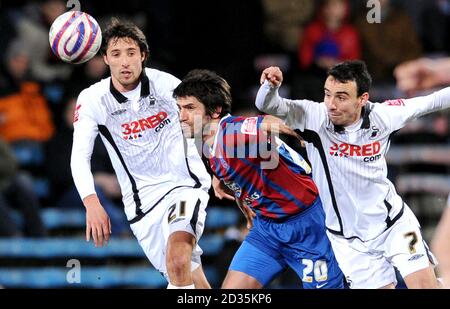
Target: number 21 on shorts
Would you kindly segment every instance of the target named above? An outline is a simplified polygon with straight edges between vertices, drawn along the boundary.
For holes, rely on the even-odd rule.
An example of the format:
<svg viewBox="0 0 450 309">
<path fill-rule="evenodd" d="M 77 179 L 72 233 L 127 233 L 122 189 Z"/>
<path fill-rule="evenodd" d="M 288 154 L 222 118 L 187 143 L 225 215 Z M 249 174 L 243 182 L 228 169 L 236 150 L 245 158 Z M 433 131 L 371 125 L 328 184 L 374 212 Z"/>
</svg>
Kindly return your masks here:
<svg viewBox="0 0 450 309">
<path fill-rule="evenodd" d="M 176 222 L 185 218 L 186 216 L 186 201 L 180 201 L 170 206 L 168 212 L 168 223 L 170 224 Z"/>
</svg>

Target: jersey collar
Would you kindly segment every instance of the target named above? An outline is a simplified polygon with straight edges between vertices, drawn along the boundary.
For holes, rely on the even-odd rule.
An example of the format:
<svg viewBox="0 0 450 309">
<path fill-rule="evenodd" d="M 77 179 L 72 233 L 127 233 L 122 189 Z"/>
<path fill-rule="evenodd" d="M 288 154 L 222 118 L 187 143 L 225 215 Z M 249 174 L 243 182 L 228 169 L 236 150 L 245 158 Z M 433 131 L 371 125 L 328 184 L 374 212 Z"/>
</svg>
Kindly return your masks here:
<svg viewBox="0 0 450 309">
<path fill-rule="evenodd" d="M 361 129 L 369 129 L 370 127 L 370 121 L 369 114 L 370 114 L 372 110 L 372 106 L 368 101 L 364 107 L 363 107 L 362 111 L 362 115 L 363 121 L 361 125 Z"/>
<path fill-rule="evenodd" d="M 210 147 L 210 150 L 213 155 L 215 154 L 217 144 L 218 140 L 218 134 L 220 133 L 218 132 L 222 130 L 221 125 L 225 118 L 231 117 L 231 114 L 226 114 L 228 115 L 223 116 L 219 122 L 218 125 L 217 131 L 215 135 L 212 147 Z"/>
<path fill-rule="evenodd" d="M 140 77 L 141 85 L 141 92 L 140 97 L 146 97 L 150 95 L 149 79 L 146 74 L 144 68 L 143 70 Z M 128 100 L 125 96 L 114 87 L 111 77 L 110 84 L 110 91 L 111 93 L 118 102 L 122 104 L 123 103 L 127 102 Z"/>
</svg>

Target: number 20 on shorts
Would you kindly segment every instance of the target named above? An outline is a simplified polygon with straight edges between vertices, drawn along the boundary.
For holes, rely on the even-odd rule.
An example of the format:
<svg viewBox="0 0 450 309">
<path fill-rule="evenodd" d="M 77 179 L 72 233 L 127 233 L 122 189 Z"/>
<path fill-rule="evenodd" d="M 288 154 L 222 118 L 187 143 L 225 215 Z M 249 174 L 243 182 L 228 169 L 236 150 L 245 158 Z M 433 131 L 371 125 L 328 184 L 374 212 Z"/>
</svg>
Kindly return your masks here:
<svg viewBox="0 0 450 309">
<path fill-rule="evenodd" d="M 327 280 L 328 278 L 328 269 L 326 261 L 322 260 L 312 261 L 314 260 L 306 259 L 302 259 L 302 263 L 305 267 L 303 269 L 303 276 L 302 281 L 305 282 L 309 283 L 313 282 L 313 275 L 316 282 L 322 282 Z"/>
</svg>

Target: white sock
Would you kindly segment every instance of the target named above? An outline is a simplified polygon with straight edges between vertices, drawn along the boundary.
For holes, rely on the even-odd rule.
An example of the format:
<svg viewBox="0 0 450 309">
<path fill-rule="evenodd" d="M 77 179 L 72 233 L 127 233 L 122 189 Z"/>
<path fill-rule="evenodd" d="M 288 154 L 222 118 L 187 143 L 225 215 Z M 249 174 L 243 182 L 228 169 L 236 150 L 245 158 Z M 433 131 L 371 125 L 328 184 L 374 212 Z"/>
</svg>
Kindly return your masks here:
<svg viewBox="0 0 450 309">
<path fill-rule="evenodd" d="M 185 286 L 178 286 L 172 285 L 169 281 L 168 287 L 167 285 L 167 289 L 195 289 L 195 285 L 193 284 Z"/>
</svg>

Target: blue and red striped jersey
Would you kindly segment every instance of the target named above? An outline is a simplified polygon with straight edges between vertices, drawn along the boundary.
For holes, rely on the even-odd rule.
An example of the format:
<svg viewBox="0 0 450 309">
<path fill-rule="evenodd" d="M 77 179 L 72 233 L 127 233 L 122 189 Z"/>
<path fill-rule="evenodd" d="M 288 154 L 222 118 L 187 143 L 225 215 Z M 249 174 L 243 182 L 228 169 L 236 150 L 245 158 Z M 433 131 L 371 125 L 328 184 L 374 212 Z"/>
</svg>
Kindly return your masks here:
<svg viewBox="0 0 450 309">
<path fill-rule="evenodd" d="M 311 206 L 318 197 L 318 190 L 311 176 L 311 169 L 303 157 L 279 138 L 271 134 L 266 134 L 260 127 L 265 116 L 249 117 L 236 117 L 228 115 L 219 121 L 219 126 L 209 158 L 210 165 L 215 175 L 221 180 L 234 192 L 235 196 L 249 206 L 259 215 L 275 219 L 283 219 L 301 212 Z"/>
</svg>

